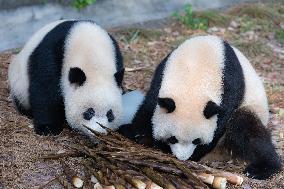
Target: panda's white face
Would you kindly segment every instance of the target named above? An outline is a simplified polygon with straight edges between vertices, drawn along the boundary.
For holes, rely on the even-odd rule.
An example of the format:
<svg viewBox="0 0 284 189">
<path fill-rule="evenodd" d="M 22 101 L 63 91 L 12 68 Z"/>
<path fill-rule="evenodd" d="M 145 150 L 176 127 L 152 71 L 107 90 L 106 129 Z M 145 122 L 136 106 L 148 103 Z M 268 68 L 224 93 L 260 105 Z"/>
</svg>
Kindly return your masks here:
<svg viewBox="0 0 284 189">
<path fill-rule="evenodd" d="M 117 84 L 115 77 L 116 71 L 115 49 L 111 39 L 105 31 L 92 23 L 83 23 L 76 24 L 70 32 L 69 37 L 65 45 L 64 63 L 62 70 L 62 79 L 61 83 L 63 92 L 66 119 L 70 126 L 76 129 L 89 133 L 87 129 L 83 127 L 83 125 L 100 132 L 106 132 L 100 127 L 99 123 L 111 129 L 116 129 L 120 124 L 122 116 L 122 90 Z"/>
<path fill-rule="evenodd" d="M 217 117 L 218 109 L 214 109 L 214 105 L 207 106 L 212 103 L 207 103 L 207 105 L 201 106 L 200 105 L 200 109 L 189 109 L 185 110 L 186 107 L 177 100 L 175 101 L 170 98 L 158 98 L 158 104 L 156 108 L 152 119 L 153 127 L 153 135 L 156 140 L 161 140 L 169 144 L 172 152 L 178 159 L 185 160 L 191 157 L 197 145 L 210 143 L 213 139 L 214 134 L 217 124 Z"/>
<path fill-rule="evenodd" d="M 223 92 L 222 81 L 222 73 L 224 65 L 223 46 L 221 40 L 216 37 L 210 36 L 205 37 L 196 37 L 186 41 L 175 50 L 171 54 L 166 64 L 158 97 L 158 103 L 154 112 L 152 120 L 153 128 L 153 137 L 158 140 L 168 142 L 174 155 L 181 159 L 188 159 L 192 154 L 198 144 L 208 144 L 213 140 L 214 134 L 217 127 L 217 114 L 221 100 L 221 96 Z"/>
<path fill-rule="evenodd" d="M 70 68 L 68 77 L 69 83 L 69 90 L 65 97 L 65 107 L 66 117 L 69 124 L 74 128 L 81 130 L 86 131 L 83 125 L 100 132 L 105 132 L 104 128 L 101 128 L 100 124 L 107 127 L 112 129 L 116 129 L 120 125 L 122 114 L 122 92 L 116 85 L 115 80 L 113 75 L 113 81 L 109 82 L 103 82 L 102 80 L 102 85 L 99 85 L 97 81 L 101 79 L 105 80 L 108 78 L 101 78 L 97 76 L 96 78 L 88 80 L 88 78 L 85 74 L 80 68 L 76 67 L 77 68 Z"/>
</svg>

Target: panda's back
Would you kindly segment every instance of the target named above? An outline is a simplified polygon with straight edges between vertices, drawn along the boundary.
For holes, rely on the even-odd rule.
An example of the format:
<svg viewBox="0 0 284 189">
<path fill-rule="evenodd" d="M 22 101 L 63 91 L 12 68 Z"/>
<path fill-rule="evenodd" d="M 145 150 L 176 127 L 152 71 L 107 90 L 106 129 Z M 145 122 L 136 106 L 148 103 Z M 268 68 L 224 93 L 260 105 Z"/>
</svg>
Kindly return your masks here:
<svg viewBox="0 0 284 189">
<path fill-rule="evenodd" d="M 43 39 L 47 34 L 48 33 L 58 25 L 63 22 L 65 21 L 63 20 L 60 20 L 53 22 L 45 26 L 35 33 L 31 38 L 25 45 L 19 54 L 18 54 L 14 57 L 13 58 L 11 63 L 9 67 L 9 71 L 8 75 L 10 88 L 12 96 L 17 99 L 22 106 L 27 109 L 31 108 L 30 107 L 29 98 L 29 79 L 28 66 L 30 57 L 33 52 L 39 45 Z"/>
<path fill-rule="evenodd" d="M 241 104 L 241 107 L 245 107 L 257 115 L 265 126 L 267 125 L 269 116 L 267 97 L 265 91 L 263 84 L 260 77 L 257 74 L 253 67 L 248 60 L 237 48 L 233 47 L 235 53 L 238 58 L 242 68 L 245 82 L 245 88 L 243 100 Z"/>
</svg>

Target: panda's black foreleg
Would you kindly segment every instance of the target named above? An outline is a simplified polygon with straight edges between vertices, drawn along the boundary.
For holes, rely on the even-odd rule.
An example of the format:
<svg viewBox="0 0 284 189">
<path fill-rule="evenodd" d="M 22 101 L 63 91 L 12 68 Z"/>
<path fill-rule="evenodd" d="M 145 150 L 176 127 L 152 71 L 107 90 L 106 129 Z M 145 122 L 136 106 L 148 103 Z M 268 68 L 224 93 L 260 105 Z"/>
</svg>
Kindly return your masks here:
<svg viewBox="0 0 284 189">
<path fill-rule="evenodd" d="M 53 135 L 57 135 L 63 130 L 64 116 L 64 109 L 63 102 L 60 96 L 54 92 L 56 90 L 45 90 L 49 87 L 47 86 L 46 85 L 46 89 L 44 89 L 40 86 L 31 84 L 30 89 L 31 87 L 30 100 L 31 105 L 34 121 L 34 129 L 37 134 L 42 135 L 47 135 L 51 134 Z"/>
<path fill-rule="evenodd" d="M 47 135 L 51 134 L 54 135 L 58 135 L 63 130 L 63 126 L 64 120 L 62 116 L 62 107 L 59 106 L 61 105 L 55 104 L 49 104 L 41 103 L 39 104 L 33 105 L 34 125 L 34 129 L 37 134 L 42 135 Z"/>
<path fill-rule="evenodd" d="M 249 177 L 257 179 L 266 179 L 275 173 L 279 172 L 281 169 L 281 160 L 274 147 L 271 140 L 271 136 L 269 131 L 265 128 L 261 122 L 258 117 L 251 112 L 243 108 L 241 108 L 235 112 L 229 121 L 228 121 L 226 134 L 225 137 L 225 145 L 228 150 L 232 152 L 233 156 L 241 158 L 248 161 L 250 164 L 246 168 L 244 172 Z"/>
</svg>

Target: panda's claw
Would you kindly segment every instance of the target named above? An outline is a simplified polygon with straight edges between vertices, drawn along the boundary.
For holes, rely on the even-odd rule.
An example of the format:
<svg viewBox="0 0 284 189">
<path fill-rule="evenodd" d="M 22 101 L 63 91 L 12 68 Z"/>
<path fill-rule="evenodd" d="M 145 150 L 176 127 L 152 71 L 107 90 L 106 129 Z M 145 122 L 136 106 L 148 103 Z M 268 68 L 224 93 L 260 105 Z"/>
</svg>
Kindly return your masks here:
<svg viewBox="0 0 284 189">
<path fill-rule="evenodd" d="M 273 166 L 265 164 L 266 163 L 259 163 L 257 164 L 252 164 L 248 165 L 246 169 L 244 170 L 244 174 L 248 177 L 253 179 L 264 180 L 269 178 L 274 174 L 280 171 L 279 167 L 275 167 L 275 169 Z"/>
</svg>

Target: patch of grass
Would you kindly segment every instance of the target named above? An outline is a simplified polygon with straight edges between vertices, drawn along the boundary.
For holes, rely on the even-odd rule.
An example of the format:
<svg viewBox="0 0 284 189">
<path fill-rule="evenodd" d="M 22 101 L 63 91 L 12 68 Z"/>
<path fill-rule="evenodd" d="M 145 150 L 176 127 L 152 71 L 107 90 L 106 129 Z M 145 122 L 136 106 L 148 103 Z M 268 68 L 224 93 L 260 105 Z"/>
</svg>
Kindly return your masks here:
<svg viewBox="0 0 284 189">
<path fill-rule="evenodd" d="M 73 5 L 76 9 L 80 10 L 85 8 L 90 5 L 96 2 L 96 0 L 73 0 Z"/>
<path fill-rule="evenodd" d="M 235 46 L 248 57 L 254 57 L 260 54 L 269 54 L 271 53 L 271 49 L 264 44 L 263 42 L 259 41 L 248 41 L 238 40 L 233 43 L 234 45 Z"/>
<path fill-rule="evenodd" d="M 193 15 L 195 17 L 204 19 L 208 21 L 209 26 L 227 26 L 229 23 L 231 19 L 232 18 L 228 15 L 225 15 L 216 11 L 212 10 L 208 10 L 206 11 L 194 12 Z"/>
<path fill-rule="evenodd" d="M 283 43 L 284 45 L 284 29 L 278 29 L 280 30 L 276 30 L 275 33 L 275 38 L 279 43 Z"/>
<path fill-rule="evenodd" d="M 268 32 L 274 32 L 275 29 L 279 27 L 278 25 L 274 23 L 270 20 L 264 19 L 258 19 L 249 17 L 245 15 L 236 19 L 239 24 L 240 22 L 240 32 L 243 33 L 249 31 L 260 31 L 262 34 Z"/>
<path fill-rule="evenodd" d="M 23 49 L 21 48 L 16 48 L 15 49 L 14 48 L 12 52 L 13 54 L 17 54 Z"/>
<path fill-rule="evenodd" d="M 121 30 L 118 32 L 121 36 L 121 40 L 126 44 L 136 43 L 139 40 L 141 32 L 140 29 L 132 28 L 127 28 L 122 30 Z"/>
<path fill-rule="evenodd" d="M 280 14 L 284 15 L 284 5 L 280 5 L 276 7 L 275 6 L 276 11 Z"/>
<path fill-rule="evenodd" d="M 178 13 L 179 12 L 175 12 L 173 15 L 177 20 L 186 26 L 190 28 L 195 30 L 196 29 L 207 30 L 209 25 L 208 20 L 207 18 L 201 18 L 194 16 L 192 8 L 192 6 L 188 4 L 188 5 L 185 6 L 182 12 Z"/>
<path fill-rule="evenodd" d="M 162 35 L 161 30 L 155 29 L 157 30 L 153 29 L 140 29 L 141 33 L 140 35 L 142 35 L 140 36 L 146 39 L 159 39 L 161 36 Z"/>
<path fill-rule="evenodd" d="M 266 7 L 268 6 L 260 5 L 251 4 L 248 4 L 244 5 L 235 7 L 229 11 L 229 14 L 236 16 L 241 16 L 245 15 L 252 18 L 269 19 L 271 19 L 273 17 L 273 13 Z"/>
<path fill-rule="evenodd" d="M 256 22 L 252 19 L 248 17 L 245 16 L 245 17 L 240 18 L 240 32 L 243 33 L 249 31 L 254 30 L 254 29 L 256 26 Z"/>
<path fill-rule="evenodd" d="M 235 7 L 229 11 L 228 12 L 230 15 L 235 16 L 248 16 L 248 17 L 260 20 L 267 20 L 271 21 L 275 23 L 279 23 L 283 19 L 284 7 L 282 4 L 277 5 L 273 4 L 246 4 L 244 5 L 243 5 Z"/>
<path fill-rule="evenodd" d="M 149 40 L 157 40 L 161 35 L 161 31 L 159 30 L 148 29 L 132 28 L 127 28 L 122 30 L 121 30 L 117 33 L 121 34 L 122 37 L 121 37 L 123 41 L 127 44 L 136 43 L 141 38 Z"/>
<path fill-rule="evenodd" d="M 173 49 L 177 48 L 178 46 L 186 40 L 188 39 L 188 36 L 179 36 L 175 38 L 175 40 L 170 43 L 170 47 Z"/>
</svg>

